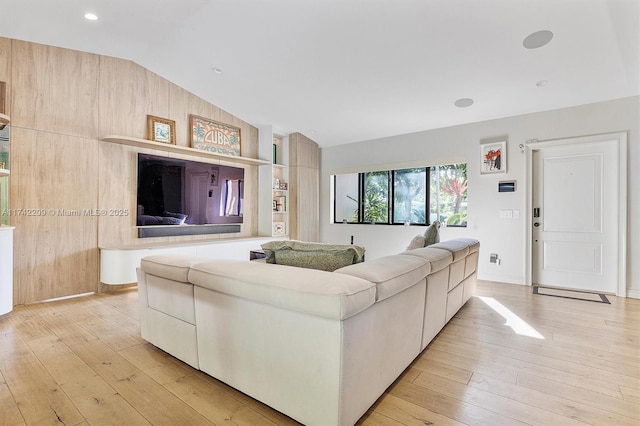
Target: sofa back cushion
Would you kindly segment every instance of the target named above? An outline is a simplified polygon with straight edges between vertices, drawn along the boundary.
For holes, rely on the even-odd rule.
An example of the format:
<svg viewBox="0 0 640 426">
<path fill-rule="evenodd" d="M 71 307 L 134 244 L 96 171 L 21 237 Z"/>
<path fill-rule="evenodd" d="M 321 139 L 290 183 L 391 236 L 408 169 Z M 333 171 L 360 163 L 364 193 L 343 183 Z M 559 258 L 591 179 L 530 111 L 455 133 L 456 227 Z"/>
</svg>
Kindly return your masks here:
<svg viewBox="0 0 640 426">
<path fill-rule="evenodd" d="M 189 273 L 189 281 L 197 286 L 249 300 L 311 315 L 340 320 L 348 318 L 364 310 L 375 303 L 375 284 L 359 278 L 319 270 L 296 268 L 282 265 L 227 259 L 215 259 L 193 265 Z"/>
<path fill-rule="evenodd" d="M 380 301 L 388 298 L 414 285 L 424 279 L 430 272 L 430 265 L 421 258 L 415 257 L 396 255 L 392 255 L 361 263 L 348 266 L 335 271 L 336 274 L 342 274 L 349 275 L 361 278 L 376 284 L 376 301 Z"/>
<path fill-rule="evenodd" d="M 450 251 L 436 248 L 432 245 L 432 246 L 411 250 L 404 251 L 399 255 L 405 255 L 414 257 L 418 257 L 425 260 L 430 266 L 430 272 L 433 273 L 441 270 L 449 266 L 453 261 L 453 256 Z"/>
</svg>

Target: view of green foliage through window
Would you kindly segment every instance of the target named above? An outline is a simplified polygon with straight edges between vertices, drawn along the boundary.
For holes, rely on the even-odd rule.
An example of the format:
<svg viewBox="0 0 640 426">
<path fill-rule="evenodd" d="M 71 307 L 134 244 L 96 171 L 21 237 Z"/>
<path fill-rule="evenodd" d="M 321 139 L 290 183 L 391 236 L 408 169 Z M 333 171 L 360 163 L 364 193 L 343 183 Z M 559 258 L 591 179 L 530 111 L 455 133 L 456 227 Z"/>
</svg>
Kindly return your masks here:
<svg viewBox="0 0 640 426">
<path fill-rule="evenodd" d="M 334 223 L 368 223 L 401 224 L 408 223 L 426 225 L 437 219 L 448 226 L 467 226 L 467 168 L 465 163 L 439 166 L 334 175 Z"/>
</svg>

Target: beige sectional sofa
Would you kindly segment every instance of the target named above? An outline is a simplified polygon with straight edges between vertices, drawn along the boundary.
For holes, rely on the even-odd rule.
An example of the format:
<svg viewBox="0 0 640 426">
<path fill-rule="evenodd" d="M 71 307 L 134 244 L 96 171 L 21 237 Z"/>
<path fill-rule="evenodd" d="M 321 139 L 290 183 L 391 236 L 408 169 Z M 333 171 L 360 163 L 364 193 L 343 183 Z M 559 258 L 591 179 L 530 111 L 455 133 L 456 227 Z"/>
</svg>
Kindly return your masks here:
<svg viewBox="0 0 640 426">
<path fill-rule="evenodd" d="M 314 425 L 353 425 L 420 353 L 475 291 L 479 244 L 476 240 L 461 238 L 344 267 L 332 272 L 259 262 L 160 255 L 144 257 L 138 270 L 141 332 L 143 338 L 177 358 L 305 424 Z"/>
</svg>

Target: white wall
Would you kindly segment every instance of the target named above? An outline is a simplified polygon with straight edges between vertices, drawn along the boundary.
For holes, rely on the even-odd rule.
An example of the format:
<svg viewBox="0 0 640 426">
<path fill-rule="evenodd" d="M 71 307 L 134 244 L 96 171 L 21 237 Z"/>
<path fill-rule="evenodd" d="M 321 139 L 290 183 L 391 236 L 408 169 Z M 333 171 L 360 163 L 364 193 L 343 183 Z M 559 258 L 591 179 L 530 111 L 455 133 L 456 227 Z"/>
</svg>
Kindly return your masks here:
<svg viewBox="0 0 640 426">
<path fill-rule="evenodd" d="M 350 236 L 354 236 L 354 243 L 365 247 L 367 260 L 403 251 L 414 235 L 424 232 L 425 228 L 412 226 L 330 224 L 330 211 L 332 207 L 330 196 L 330 176 L 336 173 L 393 168 L 416 164 L 425 165 L 447 164 L 458 162 L 468 162 L 468 228 L 441 228 L 441 239 L 467 236 L 481 240 L 479 279 L 522 284 L 526 283 L 527 257 L 527 183 L 526 158 L 518 146 L 530 139 L 547 140 L 623 131 L 628 131 L 628 211 L 627 284 L 629 296 L 640 298 L 640 228 L 636 218 L 640 217 L 640 136 L 640 96 L 626 98 L 598 103 L 397 136 L 321 149 L 321 171 L 320 238 L 322 242 L 350 243 Z M 480 175 L 480 142 L 502 139 L 507 139 L 507 174 Z M 517 180 L 517 191 L 513 193 L 497 193 L 497 183 L 501 180 Z M 520 210 L 520 219 L 500 219 L 498 215 L 501 209 Z M 500 266 L 489 263 L 489 253 L 497 253 L 501 259 Z"/>
</svg>

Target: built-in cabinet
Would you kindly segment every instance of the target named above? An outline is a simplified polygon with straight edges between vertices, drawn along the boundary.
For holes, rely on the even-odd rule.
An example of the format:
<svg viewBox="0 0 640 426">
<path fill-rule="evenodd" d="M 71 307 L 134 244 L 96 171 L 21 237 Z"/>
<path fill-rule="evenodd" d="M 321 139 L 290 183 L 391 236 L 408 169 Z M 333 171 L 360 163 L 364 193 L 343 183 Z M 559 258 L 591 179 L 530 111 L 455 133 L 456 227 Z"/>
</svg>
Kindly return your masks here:
<svg viewBox="0 0 640 426">
<path fill-rule="evenodd" d="M 261 126 L 259 130 L 259 150 L 261 159 L 271 158 L 272 165 L 260 167 L 259 180 L 259 205 L 261 209 L 259 216 L 259 234 L 265 236 L 286 236 L 292 239 L 307 241 L 319 241 L 319 149 L 316 143 L 300 133 L 283 134 L 270 126 Z M 272 205 L 270 210 L 261 211 L 268 205 Z"/>
<path fill-rule="evenodd" d="M 276 130 L 271 126 L 260 126 L 259 131 L 259 154 L 261 159 L 270 161 L 269 165 L 260 167 L 259 174 L 259 216 L 258 231 L 260 236 L 274 236 L 281 237 L 289 235 L 290 211 L 289 213 L 290 199 L 289 194 L 291 188 L 289 178 L 289 136 Z"/>
</svg>

